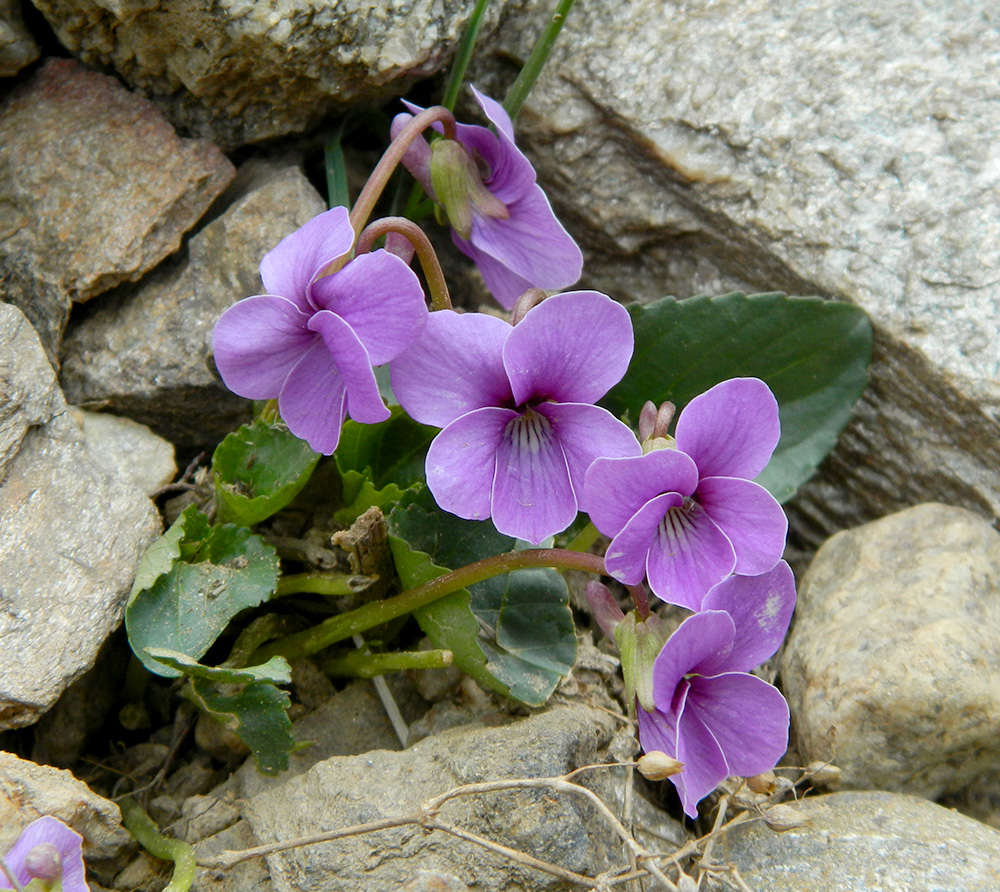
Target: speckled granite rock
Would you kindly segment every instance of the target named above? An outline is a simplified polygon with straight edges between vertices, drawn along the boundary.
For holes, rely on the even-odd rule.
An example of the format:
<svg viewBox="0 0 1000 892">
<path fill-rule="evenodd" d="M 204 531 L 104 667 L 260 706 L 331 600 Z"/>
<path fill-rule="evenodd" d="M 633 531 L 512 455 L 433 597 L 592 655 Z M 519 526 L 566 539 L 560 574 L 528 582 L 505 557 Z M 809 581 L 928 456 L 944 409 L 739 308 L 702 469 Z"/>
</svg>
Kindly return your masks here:
<svg viewBox="0 0 1000 892">
<path fill-rule="evenodd" d="M 470 0 L 389 0 L 379 3 L 350 0 L 331 3 L 320 0 L 244 0 L 208 5 L 190 0 L 179 0 L 151 5 L 145 0 L 122 0 L 98 5 L 87 0 L 39 0 L 38 4 L 63 43 L 87 62 L 115 67 L 124 78 L 159 104 L 173 121 L 228 148 L 306 129 L 335 107 L 381 100 L 402 92 L 417 79 L 434 74 L 449 61 L 474 5 Z M 490 3 L 481 33 L 484 38 L 495 28 L 503 8 L 513 0 Z"/>
<path fill-rule="evenodd" d="M 804 799 L 793 807 L 809 822 L 780 834 L 769 830 L 763 822 L 749 822 L 726 834 L 724 844 L 716 846 L 717 858 L 734 865 L 749 888 L 771 892 L 931 892 L 993 892 L 1000 887 L 1000 832 L 971 819 L 917 797 L 894 793 L 844 792 Z"/>
<path fill-rule="evenodd" d="M 106 296 L 99 308 L 66 334 L 61 380 L 68 399 L 79 405 L 95 404 L 145 424 L 176 445 L 183 454 L 213 448 L 224 435 L 248 419 L 250 403 L 225 389 L 211 356 L 211 332 L 220 314 L 237 300 L 263 291 L 258 272 L 261 258 L 285 236 L 324 210 L 325 204 L 297 167 L 262 168 L 249 178 L 244 196 L 190 239 L 185 251 L 147 277 L 137 288 Z"/>
<path fill-rule="evenodd" d="M 874 6 L 815 0 L 790 4 L 748 4 L 734 0 L 628 0 L 614 4 L 580 1 L 573 9 L 549 63 L 516 122 L 521 139 L 563 220 L 588 250 L 584 286 L 597 286 L 624 300 L 706 292 L 782 290 L 854 301 L 870 312 L 878 333 L 871 386 L 836 453 L 793 506 L 793 532 L 812 545 L 832 532 L 928 499 L 963 504 L 987 516 L 1000 514 L 1000 280 L 1000 101 L 1000 37 L 989 0 L 927 5 L 919 0 L 889 0 Z M 549 0 L 509 23 L 475 76 L 484 87 L 499 95 L 555 5 Z"/>
<path fill-rule="evenodd" d="M 966 510 L 929 503 L 833 536 L 818 552 L 800 587 L 793 628 L 781 661 L 781 677 L 804 762 L 830 759 L 842 770 L 842 787 L 903 791 L 930 798 L 957 791 L 982 774 L 1000 771 L 1000 638 L 1000 535 L 985 521 Z"/>
<path fill-rule="evenodd" d="M 25 27 L 21 13 L 21 0 L 0 0 L 0 77 L 11 77 L 39 57 L 39 46 Z"/>
<path fill-rule="evenodd" d="M 0 299 L 19 305 L 37 329 L 51 359 L 56 355 L 71 301 L 84 301 L 120 283 L 138 279 L 179 247 L 183 233 L 192 227 L 233 176 L 233 167 L 216 147 L 202 140 L 180 140 L 160 112 L 149 102 L 127 91 L 115 79 L 88 70 L 70 60 L 50 60 L 0 101 L 0 253 Z"/>
</svg>

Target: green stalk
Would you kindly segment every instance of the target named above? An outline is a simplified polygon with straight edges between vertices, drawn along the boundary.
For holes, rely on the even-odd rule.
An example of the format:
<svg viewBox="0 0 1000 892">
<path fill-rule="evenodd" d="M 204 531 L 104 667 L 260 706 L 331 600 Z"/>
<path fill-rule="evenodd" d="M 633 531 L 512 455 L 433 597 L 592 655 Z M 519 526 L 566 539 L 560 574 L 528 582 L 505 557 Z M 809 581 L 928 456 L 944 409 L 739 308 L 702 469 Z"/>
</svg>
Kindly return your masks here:
<svg viewBox="0 0 1000 892">
<path fill-rule="evenodd" d="M 470 17 L 456 52 L 456 56 L 450 72 L 443 99 L 441 105 L 453 112 L 474 49 L 486 10 L 491 0 L 478 0 Z"/>
<path fill-rule="evenodd" d="M 170 883 L 162 892 L 188 892 L 194 879 L 196 864 L 193 847 L 183 841 L 165 837 L 160 833 L 159 829 L 134 798 L 127 796 L 117 802 L 122 812 L 122 823 L 144 849 L 158 859 L 174 861 L 174 868 Z"/>
<path fill-rule="evenodd" d="M 307 572 L 281 577 L 278 581 L 274 597 L 278 598 L 294 594 L 306 593 L 333 596 L 342 596 L 356 594 L 371 585 L 378 578 L 364 575 L 323 572 Z"/>
<path fill-rule="evenodd" d="M 328 190 L 328 207 L 342 206 L 350 208 L 350 198 L 347 179 L 346 162 L 342 146 L 342 139 L 344 131 L 344 121 L 341 122 L 332 138 L 324 145 L 324 159 L 326 178 Z"/>
<path fill-rule="evenodd" d="M 566 545 L 566 549 L 572 551 L 587 552 L 599 538 L 601 534 L 592 523 L 588 523 L 572 541 Z"/>
<path fill-rule="evenodd" d="M 508 90 L 503 103 L 504 108 L 513 120 L 517 115 L 539 76 L 549 56 L 569 12 L 575 0 L 560 0 L 556 10 L 546 29 L 539 38 L 514 82 Z"/>
<path fill-rule="evenodd" d="M 600 556 L 558 549 L 529 549 L 490 557 L 444 574 L 429 582 L 387 599 L 372 602 L 349 612 L 329 618 L 316 626 L 267 645 L 259 650 L 254 658 L 254 662 L 264 662 L 274 656 L 281 656 L 291 661 L 299 657 L 313 654 L 333 644 L 412 612 L 445 596 L 480 581 L 520 569 L 546 567 L 562 570 L 574 569 L 605 575 L 604 561 Z"/>
<path fill-rule="evenodd" d="M 434 669 L 447 668 L 453 664 L 453 652 L 446 650 L 429 650 L 412 652 L 366 653 L 362 651 L 354 651 L 341 656 L 332 657 L 321 662 L 320 667 L 326 674 L 331 675 L 364 678 L 370 678 L 396 671 L 403 671 L 411 669 Z"/>
</svg>

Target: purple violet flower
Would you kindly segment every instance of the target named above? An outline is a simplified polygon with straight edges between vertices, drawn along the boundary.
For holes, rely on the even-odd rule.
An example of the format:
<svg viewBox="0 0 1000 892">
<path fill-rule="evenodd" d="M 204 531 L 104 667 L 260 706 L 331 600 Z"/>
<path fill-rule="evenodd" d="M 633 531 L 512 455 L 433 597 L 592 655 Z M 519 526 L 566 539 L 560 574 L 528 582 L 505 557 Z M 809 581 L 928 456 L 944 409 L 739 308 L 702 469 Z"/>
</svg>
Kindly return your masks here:
<svg viewBox="0 0 1000 892">
<path fill-rule="evenodd" d="M 608 573 L 625 584 L 638 584 L 646 576 L 652 591 L 663 600 L 698 612 L 706 591 L 732 573 L 755 576 L 772 568 L 782 556 L 788 522 L 780 505 L 766 489 L 751 481 L 768 463 L 780 435 L 777 404 L 766 383 L 754 378 L 738 378 L 722 382 L 692 400 L 680 414 L 675 431 L 676 448 L 657 449 L 639 457 L 598 458 L 585 475 L 584 493 L 592 523 L 604 534 L 613 538 L 605 557 Z"/>
<path fill-rule="evenodd" d="M 7 866 L 20 884 L 26 887 L 35 877 L 49 884 L 60 878 L 62 892 L 90 892 L 85 879 L 85 869 L 82 854 L 82 837 L 58 819 L 47 815 L 34 821 L 25 828 L 16 842 L 4 857 Z M 8 890 L 12 888 L 4 875 L 0 871 L 0 890 Z"/>
<path fill-rule="evenodd" d="M 640 447 L 631 430 L 604 409 L 593 405 L 626 373 L 633 347 L 633 330 L 627 310 L 604 294 L 587 291 L 554 295 L 531 309 L 515 327 L 491 315 L 443 310 L 430 314 L 423 337 L 390 365 L 393 390 L 404 409 L 417 421 L 443 428 L 430 446 L 426 461 L 427 483 L 440 508 L 467 519 L 492 519 L 499 532 L 535 543 L 568 527 L 581 507 L 583 475 L 595 457 L 639 455 Z"/>
<path fill-rule="evenodd" d="M 685 764 L 683 771 L 669 778 L 679 792 L 686 815 L 696 817 L 698 803 L 730 775 L 749 777 L 773 769 L 787 748 L 789 709 L 780 691 L 749 672 L 776 652 L 785 637 L 795 603 L 794 577 L 783 560 L 767 573 L 756 577 L 733 576 L 713 587 L 704 600 L 704 611 L 686 619 L 668 639 L 653 665 L 653 698 L 657 708 L 650 713 L 637 704 L 640 743 L 646 752 L 661 751 Z"/>
<path fill-rule="evenodd" d="M 357 256 L 330 275 L 320 276 L 324 268 L 350 251 L 355 237 L 346 208 L 337 207 L 315 217 L 264 256 L 260 270 L 266 294 L 243 299 L 222 314 L 213 331 L 214 360 L 228 389 L 249 399 L 277 399 L 281 415 L 290 430 L 317 451 L 330 455 L 336 448 L 346 415 L 364 424 L 387 420 L 390 414 L 379 393 L 372 367 L 389 361 L 418 338 L 428 316 L 423 291 L 416 274 L 400 258 L 383 250 Z"/>
<path fill-rule="evenodd" d="M 459 170 L 457 159 L 448 157 L 453 170 L 447 178 L 453 183 L 458 179 L 465 181 L 464 194 L 459 196 L 459 214 L 449 214 L 454 244 L 476 263 L 492 295 L 508 310 L 520 295 L 532 287 L 553 291 L 568 287 L 579 279 L 582 268 L 582 253 L 576 243 L 557 220 L 528 160 L 515 145 L 512 121 L 501 105 L 473 88 L 474 97 L 497 132 L 478 125 L 457 125 L 457 141 L 466 151 L 465 170 Z M 444 141 L 438 141 L 433 149 L 425 140 L 417 138 L 404 156 L 403 164 L 437 202 L 456 207 L 436 192 L 432 178 L 432 155 Z M 391 133 L 394 138 L 413 115 L 399 114 L 392 123 Z M 424 110 L 410 103 L 405 103 L 414 115 Z"/>
</svg>

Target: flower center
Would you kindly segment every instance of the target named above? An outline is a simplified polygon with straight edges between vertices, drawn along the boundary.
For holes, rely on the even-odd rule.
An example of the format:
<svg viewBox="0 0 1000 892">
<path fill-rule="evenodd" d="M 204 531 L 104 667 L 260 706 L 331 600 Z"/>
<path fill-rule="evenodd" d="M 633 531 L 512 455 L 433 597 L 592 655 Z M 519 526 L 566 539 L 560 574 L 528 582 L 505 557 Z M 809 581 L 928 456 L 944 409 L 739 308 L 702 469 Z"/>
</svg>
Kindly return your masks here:
<svg viewBox="0 0 1000 892">
<path fill-rule="evenodd" d="M 505 430 L 505 436 L 514 446 L 519 455 L 532 455 L 537 453 L 552 440 L 552 426 L 546 418 L 529 407 L 522 410 L 521 414 L 509 422 Z"/>
</svg>

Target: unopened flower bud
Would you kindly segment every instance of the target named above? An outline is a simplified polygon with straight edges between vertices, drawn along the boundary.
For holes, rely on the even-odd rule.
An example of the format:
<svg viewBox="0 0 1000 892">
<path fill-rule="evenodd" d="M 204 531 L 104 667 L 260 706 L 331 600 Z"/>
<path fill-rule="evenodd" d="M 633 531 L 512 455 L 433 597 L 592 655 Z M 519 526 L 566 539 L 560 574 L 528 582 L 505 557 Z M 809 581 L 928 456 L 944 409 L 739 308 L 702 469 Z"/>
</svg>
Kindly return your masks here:
<svg viewBox="0 0 1000 892">
<path fill-rule="evenodd" d="M 809 818 L 802 814 L 798 808 L 791 805 L 780 804 L 769 807 L 763 814 L 765 824 L 772 830 L 776 832 L 784 832 L 800 827 L 809 822 Z"/>
<path fill-rule="evenodd" d="M 755 793 L 769 795 L 774 792 L 777 788 L 776 776 L 773 770 L 747 778 L 746 783 L 749 789 Z"/>
<path fill-rule="evenodd" d="M 805 773 L 807 777 L 817 784 L 830 785 L 836 785 L 841 779 L 841 769 L 828 762 L 816 761 L 809 764 Z"/>
<path fill-rule="evenodd" d="M 476 163 L 464 146 L 452 139 L 438 139 L 431 147 L 430 173 L 434 194 L 444 211 L 452 228 L 464 239 L 469 239 L 472 230 L 473 206 L 483 215 L 497 219 L 509 219 L 507 206 L 486 189 Z"/>
<path fill-rule="evenodd" d="M 29 876 L 40 880 L 47 886 L 62 880 L 63 870 L 62 860 L 58 849 L 53 843 L 39 843 L 30 850 L 25 858 L 24 867 Z"/>
<path fill-rule="evenodd" d="M 685 764 L 673 758 L 661 751 L 651 751 L 640 758 L 637 763 L 637 767 L 640 773 L 649 780 L 656 781 L 664 780 L 683 771 Z"/>
<path fill-rule="evenodd" d="M 595 580 L 589 580 L 585 588 L 585 595 L 593 613 L 594 618 L 606 636 L 615 641 L 615 631 L 618 625 L 625 617 L 617 601 L 606 586 Z"/>
</svg>

